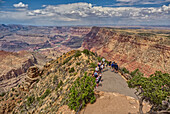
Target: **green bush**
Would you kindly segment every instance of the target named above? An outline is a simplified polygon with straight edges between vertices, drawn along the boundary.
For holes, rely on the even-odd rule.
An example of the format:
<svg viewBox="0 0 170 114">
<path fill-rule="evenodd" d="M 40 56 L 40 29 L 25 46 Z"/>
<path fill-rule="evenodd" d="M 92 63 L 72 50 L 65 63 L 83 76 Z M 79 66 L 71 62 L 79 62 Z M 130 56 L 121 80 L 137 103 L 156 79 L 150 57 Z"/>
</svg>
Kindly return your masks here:
<svg viewBox="0 0 170 114">
<path fill-rule="evenodd" d="M 13 91 L 16 89 L 12 88 L 12 92 Z"/>
<path fill-rule="evenodd" d="M 10 96 L 11 98 L 13 95 L 13 93 L 11 93 Z"/>
<path fill-rule="evenodd" d="M 40 97 L 37 97 L 37 101 L 40 101 Z"/>
<path fill-rule="evenodd" d="M 133 77 L 138 73 L 139 73 L 139 69 L 136 69 L 129 74 Z"/>
<path fill-rule="evenodd" d="M 69 71 L 69 73 L 71 73 L 75 71 L 74 67 L 72 67 Z"/>
<path fill-rule="evenodd" d="M 72 57 L 68 57 L 63 63 L 63 65 L 67 63 L 71 60 Z"/>
<path fill-rule="evenodd" d="M 86 60 L 86 63 L 89 63 L 89 60 Z"/>
<path fill-rule="evenodd" d="M 21 100 L 20 100 L 16 103 L 21 103 L 23 101 Z"/>
<path fill-rule="evenodd" d="M 37 84 L 39 81 L 39 79 L 37 79 L 36 82 Z"/>
<path fill-rule="evenodd" d="M 34 102 L 35 98 L 34 96 L 31 96 L 27 98 L 27 105 L 29 106 Z"/>
<path fill-rule="evenodd" d="M 72 63 L 71 62 L 67 65 L 70 66 Z"/>
<path fill-rule="evenodd" d="M 129 71 L 124 67 L 121 69 L 123 73 L 128 73 L 129 75 Z"/>
<path fill-rule="evenodd" d="M 57 86 L 56 91 L 59 89 L 57 88 L 59 88 L 63 85 L 63 81 L 61 79 L 59 83 Z"/>
<path fill-rule="evenodd" d="M 166 106 L 163 108 L 162 108 L 163 106 L 162 101 L 166 101 L 166 99 L 168 103 L 170 101 L 168 101 L 170 94 L 170 75 L 167 73 L 163 73 L 160 71 L 156 71 L 155 73 L 148 77 L 144 77 L 140 74 L 142 73 L 137 72 L 138 70 L 135 70 L 134 74 L 136 72 L 138 73 L 134 75 L 134 77 L 130 80 L 128 82 L 128 86 L 131 88 L 136 88 L 136 92 L 135 92 L 138 97 L 139 101 L 139 108 L 140 106 L 139 110 L 141 114 L 143 113 L 142 110 L 143 104 L 142 106 L 143 101 L 148 102 L 152 106 L 150 112 L 154 110 L 155 111 L 167 110 L 168 108 L 168 106 Z"/>
<path fill-rule="evenodd" d="M 58 83 L 58 88 L 59 88 L 63 85 L 63 81 L 61 79 L 59 85 Z"/>
<path fill-rule="evenodd" d="M 2 97 L 7 93 L 4 92 L 3 91 L 0 95 L 0 97 Z"/>
<path fill-rule="evenodd" d="M 43 99 L 47 97 L 51 92 L 48 88 L 43 95 L 42 94 L 41 99 Z"/>
<path fill-rule="evenodd" d="M 58 82 L 58 76 L 56 74 L 53 79 L 53 82 L 54 84 Z"/>
<path fill-rule="evenodd" d="M 77 74 L 77 72 L 75 72 L 74 75 L 75 77 Z"/>
<path fill-rule="evenodd" d="M 98 66 L 94 63 L 90 63 L 90 68 L 96 68 Z"/>
<path fill-rule="evenodd" d="M 165 36 L 170 39 L 170 35 L 169 36 Z"/>
<path fill-rule="evenodd" d="M 16 97 L 20 96 L 18 95 L 20 94 L 16 94 Z"/>
<path fill-rule="evenodd" d="M 95 55 L 95 53 L 93 52 L 90 53 L 93 55 Z"/>
<path fill-rule="evenodd" d="M 81 51 L 77 50 L 75 54 L 75 57 L 77 57 L 81 56 Z"/>
<path fill-rule="evenodd" d="M 105 60 L 105 64 L 106 62 L 108 66 L 109 62 L 110 61 Z"/>
<path fill-rule="evenodd" d="M 76 65 L 80 65 L 81 63 L 82 62 L 77 62 Z"/>
<path fill-rule="evenodd" d="M 61 91 L 64 89 L 61 87 L 60 90 Z"/>
<path fill-rule="evenodd" d="M 90 76 L 85 75 L 81 78 L 77 78 L 73 85 L 72 86 L 69 93 L 68 101 L 68 105 L 70 109 L 77 111 L 81 105 L 82 103 L 82 108 L 85 107 L 86 104 L 90 102 L 90 103 L 94 103 L 96 99 L 94 95 L 94 91 L 93 91 L 96 85 L 95 80 L 95 78 Z"/>
<path fill-rule="evenodd" d="M 98 61 L 102 61 L 102 57 L 97 57 Z"/>
<path fill-rule="evenodd" d="M 90 55 L 90 51 L 86 49 L 85 48 L 82 52 L 86 55 Z"/>
</svg>

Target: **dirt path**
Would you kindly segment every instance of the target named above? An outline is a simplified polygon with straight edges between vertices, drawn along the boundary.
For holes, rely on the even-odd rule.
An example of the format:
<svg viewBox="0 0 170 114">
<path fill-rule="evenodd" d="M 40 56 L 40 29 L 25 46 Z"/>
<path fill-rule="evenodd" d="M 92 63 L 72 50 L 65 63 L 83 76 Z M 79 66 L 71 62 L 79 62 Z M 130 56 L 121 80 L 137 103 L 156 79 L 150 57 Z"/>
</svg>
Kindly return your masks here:
<svg viewBox="0 0 170 114">
<path fill-rule="evenodd" d="M 101 85 L 96 89 L 98 90 L 108 92 L 113 92 L 123 94 L 127 96 L 129 96 L 133 97 L 137 99 L 137 98 L 134 93 L 135 91 L 134 89 L 130 89 L 128 86 L 127 81 L 126 83 L 125 79 L 122 78 L 122 76 L 116 73 L 112 72 L 111 71 L 110 69 L 106 69 L 105 73 L 104 71 L 102 75 L 103 77 L 102 76 L 103 81 L 99 84 Z"/>
<path fill-rule="evenodd" d="M 139 104 L 137 100 L 135 98 L 123 95 L 116 93 L 104 92 L 102 93 L 101 91 L 101 96 L 98 98 L 94 104 L 90 104 L 90 102 L 84 109 L 83 108 L 79 114 L 140 114 L 138 113 L 139 108 Z M 144 105 L 143 109 L 144 113 L 148 112 L 150 108 L 147 104 L 144 104 Z"/>
</svg>

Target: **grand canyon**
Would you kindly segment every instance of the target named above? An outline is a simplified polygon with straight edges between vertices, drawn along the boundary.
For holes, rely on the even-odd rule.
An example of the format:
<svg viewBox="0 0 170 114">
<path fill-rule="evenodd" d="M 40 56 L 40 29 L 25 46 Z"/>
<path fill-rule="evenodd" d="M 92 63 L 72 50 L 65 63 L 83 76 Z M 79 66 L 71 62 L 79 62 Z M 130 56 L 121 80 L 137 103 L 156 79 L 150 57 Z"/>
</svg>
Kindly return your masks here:
<svg viewBox="0 0 170 114">
<path fill-rule="evenodd" d="M 148 77 L 156 71 L 161 71 L 166 73 L 170 73 L 170 30 L 166 28 L 159 28 L 155 29 L 151 28 L 135 27 L 97 27 L 69 27 L 65 26 L 61 27 L 53 26 L 37 26 L 15 25 L 7 25 L 1 24 L 0 27 L 0 94 L 7 93 L 5 97 L 0 99 L 1 101 L 0 113 L 21 112 L 19 111 L 34 113 L 44 112 L 44 113 L 63 110 L 62 105 L 63 101 L 66 97 L 67 91 L 68 89 L 78 76 L 82 76 L 85 71 L 91 76 L 93 69 L 87 69 L 90 67 L 90 63 L 95 63 L 97 59 L 96 55 L 105 58 L 109 61 L 115 61 L 118 65 L 120 69 L 125 68 L 131 72 L 138 68 L 143 73 L 145 77 Z M 94 55 L 88 57 L 83 54 L 78 58 L 74 57 L 78 51 L 74 50 L 83 50 L 85 49 L 92 51 Z M 47 97 L 45 101 L 40 97 L 44 90 L 48 90 L 48 88 L 52 88 L 52 97 Z M 35 96 L 38 100 L 31 106 L 24 101 L 28 96 L 23 95 Z M 55 83 L 59 84 L 61 81 L 65 83 L 60 90 L 56 90 L 57 94 L 55 96 Z M 74 74 L 70 73 L 70 68 L 72 67 L 76 68 Z M 102 93 L 103 97 L 107 97 L 107 93 Z M 121 100 L 125 98 L 118 94 Z M 10 96 L 16 95 L 16 98 Z M 145 105 L 147 109 L 149 105 Z M 51 86 L 52 80 L 53 78 L 53 83 Z M 68 112 L 69 109 L 65 108 Z M 78 64 L 82 64 L 79 67 Z M 5 101 L 1 100 L 5 98 Z M 53 106 L 49 108 L 43 108 Z"/>
<path fill-rule="evenodd" d="M 142 29 L 144 28 L 136 29 L 121 28 L 97 27 L 39 27 L 33 26 L 11 25 L 6 25 L 2 24 L 0 27 L 1 32 L 0 33 L 1 37 L 0 42 L 0 50 L 5 50 L 1 52 L 2 60 L 10 62 L 14 60 L 17 64 L 17 59 L 19 58 L 23 59 L 25 57 L 15 56 L 12 55 L 18 52 L 22 54 L 22 50 L 24 53 L 30 53 L 27 58 L 33 53 L 38 53 L 48 59 L 55 59 L 61 55 L 71 50 L 78 49 L 88 49 L 94 52 L 103 57 L 107 58 L 108 60 L 117 62 L 120 67 L 124 67 L 129 70 L 132 71 L 139 68 L 141 72 L 148 76 L 157 70 L 160 70 L 164 72 L 170 73 L 170 40 L 169 38 L 170 30 L 166 29 L 166 30 L 159 29 L 153 30 L 155 29 Z M 10 67 L 4 67 L 5 62 L 2 62 L 1 64 L 2 68 L 2 72 L 4 68 L 5 68 L 7 74 L 8 68 L 10 72 L 11 71 Z M 3 54 L 6 54 L 12 58 L 7 59 L 7 56 Z M 1 79 L 8 79 L 1 75 Z M 26 69 L 21 72 L 20 74 L 25 73 Z M 5 51 L 9 51 L 11 53 L 7 54 Z M 21 61 L 20 64 L 24 62 Z M 6 56 L 5 58 L 2 56 Z"/>
<path fill-rule="evenodd" d="M 170 0 L 0 0 L 0 114 L 170 114 Z"/>
</svg>

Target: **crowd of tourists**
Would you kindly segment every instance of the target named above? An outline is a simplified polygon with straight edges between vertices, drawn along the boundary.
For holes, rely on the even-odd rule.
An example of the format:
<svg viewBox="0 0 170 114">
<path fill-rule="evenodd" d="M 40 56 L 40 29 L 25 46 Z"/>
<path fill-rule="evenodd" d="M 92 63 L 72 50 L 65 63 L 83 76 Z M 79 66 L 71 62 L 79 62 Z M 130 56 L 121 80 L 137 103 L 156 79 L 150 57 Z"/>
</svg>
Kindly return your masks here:
<svg viewBox="0 0 170 114">
<path fill-rule="evenodd" d="M 96 89 L 99 85 L 99 84 L 102 80 L 102 76 L 103 70 L 107 67 L 109 67 L 112 71 L 113 72 L 117 73 L 118 71 L 118 67 L 117 62 L 116 64 L 113 60 L 112 62 L 110 61 L 107 65 L 107 61 L 106 63 L 104 58 L 103 57 L 102 61 L 99 61 L 97 67 L 96 67 L 94 72 L 92 76 L 96 78 Z"/>
</svg>

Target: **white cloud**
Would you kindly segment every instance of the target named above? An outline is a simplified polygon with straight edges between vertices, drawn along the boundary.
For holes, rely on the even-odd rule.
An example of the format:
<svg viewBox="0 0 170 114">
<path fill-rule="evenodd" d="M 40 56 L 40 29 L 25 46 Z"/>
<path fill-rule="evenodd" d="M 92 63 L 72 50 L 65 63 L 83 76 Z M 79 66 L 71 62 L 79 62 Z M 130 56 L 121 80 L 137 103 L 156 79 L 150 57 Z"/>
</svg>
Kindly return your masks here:
<svg viewBox="0 0 170 114">
<path fill-rule="evenodd" d="M 48 5 L 42 5 L 42 7 L 46 7 Z"/>
<path fill-rule="evenodd" d="M 163 23 L 164 24 L 170 25 L 170 5 L 166 6 L 166 5 L 161 6 L 163 7 L 151 7 L 147 8 L 141 7 L 143 8 L 129 7 L 111 7 L 93 6 L 92 4 L 88 3 L 72 3 L 74 4 L 53 5 L 48 5 L 42 8 L 43 9 L 29 10 L 28 9 L 21 11 L 15 12 L 7 12 L 6 14 L 4 10 L 4 13 L 0 12 L 1 18 L 0 16 L 0 21 L 3 22 L 2 20 L 8 19 L 27 22 L 30 23 L 40 25 L 88 25 L 107 24 L 134 24 L 132 25 L 139 24 L 143 24 L 147 23 L 152 24 L 152 23 L 159 24 Z"/>
<path fill-rule="evenodd" d="M 19 4 L 14 4 L 12 5 L 16 8 L 28 8 L 28 4 L 24 4 L 21 2 L 17 3 Z"/>
<path fill-rule="evenodd" d="M 60 5 L 56 5 L 58 6 L 51 5 L 47 6 L 43 9 L 39 9 L 28 12 L 28 14 L 30 14 L 36 16 L 44 15 L 47 16 L 50 14 L 52 16 L 64 16 L 70 18 L 83 18 L 100 17 L 105 17 L 109 18 L 118 17 L 123 18 L 121 17 L 129 18 L 133 17 L 138 17 L 138 18 L 142 17 L 146 15 L 149 17 L 149 16 L 153 16 L 165 14 L 169 14 L 170 10 L 170 5 L 168 6 L 165 5 L 161 7 L 157 8 L 152 7 L 148 8 L 144 8 L 128 7 L 119 7 L 117 8 L 109 7 L 93 6 L 92 4 L 84 3 L 72 3 L 74 4 Z M 154 14 L 157 13 L 156 15 Z"/>
<path fill-rule="evenodd" d="M 115 5 L 113 6 L 118 6 L 131 5 L 140 5 L 153 4 L 159 4 L 163 3 L 170 2 L 170 0 L 116 0 L 118 3 Z"/>
</svg>

